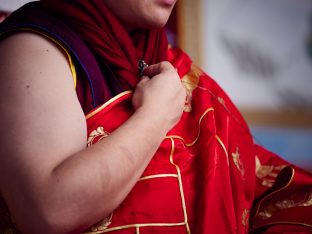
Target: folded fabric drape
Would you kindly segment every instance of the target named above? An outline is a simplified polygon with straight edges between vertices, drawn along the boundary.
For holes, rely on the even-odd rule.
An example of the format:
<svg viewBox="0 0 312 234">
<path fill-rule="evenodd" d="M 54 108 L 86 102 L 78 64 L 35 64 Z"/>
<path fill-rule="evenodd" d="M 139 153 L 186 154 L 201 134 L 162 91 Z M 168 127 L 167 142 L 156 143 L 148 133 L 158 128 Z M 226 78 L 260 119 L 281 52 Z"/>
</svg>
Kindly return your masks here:
<svg viewBox="0 0 312 234">
<path fill-rule="evenodd" d="M 106 6 L 103 0 L 76 0 L 72 1 L 46 0 L 40 0 L 46 10 L 64 21 L 77 33 L 88 46 L 94 54 L 101 66 L 104 74 L 110 87 L 116 90 L 115 94 L 119 92 L 134 88 L 139 80 L 138 61 L 143 60 L 148 64 L 154 64 L 166 59 L 166 52 L 168 45 L 165 33 L 162 29 L 143 30 L 139 30 L 129 33 L 126 30 Z"/>
</svg>

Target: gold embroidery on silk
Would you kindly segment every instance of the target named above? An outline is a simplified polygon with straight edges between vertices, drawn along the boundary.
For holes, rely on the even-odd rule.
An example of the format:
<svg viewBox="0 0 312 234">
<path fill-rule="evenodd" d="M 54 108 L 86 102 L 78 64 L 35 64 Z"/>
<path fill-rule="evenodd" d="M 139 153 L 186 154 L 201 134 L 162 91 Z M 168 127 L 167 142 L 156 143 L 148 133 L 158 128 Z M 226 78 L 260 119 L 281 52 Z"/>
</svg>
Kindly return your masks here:
<svg viewBox="0 0 312 234">
<path fill-rule="evenodd" d="M 292 173 L 291 177 L 286 185 L 279 189 L 267 195 L 260 200 L 256 208 L 255 216 L 259 216 L 258 215 L 264 219 L 270 218 L 277 210 L 278 208 L 273 204 L 268 205 L 265 207 L 261 207 L 264 200 L 265 200 L 269 197 L 289 187 L 293 180 L 295 172 L 294 168 L 291 168 L 292 172 Z M 307 201 L 310 201 L 310 199 L 307 199 Z M 310 193 L 311 195 L 311 192 Z"/>
<path fill-rule="evenodd" d="M 173 158 L 175 147 L 175 143 L 173 138 L 166 137 L 171 141 L 172 148 L 171 146 L 171 149 L 169 159 L 171 164 L 174 165 L 177 171 L 177 174 L 162 174 L 143 177 L 143 178 L 148 179 L 159 177 L 166 177 L 166 176 L 178 178 L 179 188 L 179 190 L 181 198 L 182 207 L 184 215 L 184 222 L 176 223 L 153 223 L 135 224 L 131 224 L 114 227 L 108 227 L 111 223 L 111 217 L 104 220 L 99 224 L 101 225 L 95 225 L 95 229 L 94 227 L 91 232 L 84 233 L 87 234 L 97 234 L 110 232 L 127 229 L 134 228 L 136 233 L 140 233 L 140 228 L 145 227 L 168 227 L 181 226 L 185 226 L 187 231 L 187 234 L 191 234 L 188 222 L 185 200 L 183 188 L 181 175 L 179 166 L 174 162 Z M 104 230 L 99 230 L 102 229 Z"/>
<path fill-rule="evenodd" d="M 93 143 L 96 138 L 100 138 L 97 140 L 99 141 L 108 136 L 109 134 L 110 133 L 106 132 L 102 126 L 100 126 L 95 130 L 94 130 L 90 133 L 88 138 L 87 141 L 87 147 L 90 147 Z"/>
<path fill-rule="evenodd" d="M 98 113 L 106 107 L 123 96 L 133 93 L 134 92 L 130 90 L 126 90 L 128 91 L 125 91 L 117 95 L 110 99 L 102 105 L 97 108 L 89 113 L 90 114 L 87 114 L 85 118 L 88 119 L 92 117 Z"/>
<path fill-rule="evenodd" d="M 248 225 L 249 221 L 249 211 L 246 207 L 243 211 L 242 216 L 242 225 L 246 227 Z"/>
<path fill-rule="evenodd" d="M 180 222 L 182 223 L 152 223 L 136 224 L 132 224 L 120 226 L 109 228 L 106 229 L 102 231 L 89 232 L 83 233 L 86 234 L 98 234 L 105 233 L 122 230 L 133 228 L 137 228 L 150 227 L 171 227 L 180 226 L 184 226 L 186 225 L 185 222 Z"/>
<path fill-rule="evenodd" d="M 259 211 L 259 216 L 263 218 L 263 219 L 267 219 L 271 217 L 273 212 L 274 213 L 275 213 L 274 206 L 270 206 L 272 207 L 268 207 L 264 210 L 260 212 Z"/>
<path fill-rule="evenodd" d="M 182 140 L 185 146 L 190 147 L 194 145 L 198 140 L 200 135 L 200 129 L 201 123 L 203 119 L 207 114 L 208 113 L 212 111 L 214 111 L 214 109 L 212 108 L 208 108 L 201 116 L 198 123 L 199 128 L 197 136 L 192 142 L 188 143 L 186 143 L 184 138 L 180 136 L 174 135 L 170 135 L 165 137 L 165 139 L 178 139 Z"/>
<path fill-rule="evenodd" d="M 227 110 L 227 109 L 224 99 L 221 97 L 217 97 L 218 102 Z"/>
<path fill-rule="evenodd" d="M 94 232 L 103 231 L 108 228 L 108 227 L 111 223 L 112 217 L 113 217 L 113 213 L 111 213 L 108 217 L 104 219 L 95 225 L 94 224 L 91 228 L 91 231 Z"/>
<path fill-rule="evenodd" d="M 157 178 L 167 178 L 169 177 L 178 178 L 178 175 L 176 174 L 154 174 L 156 175 L 151 175 L 142 177 L 138 180 L 140 181 L 147 180 Z"/>
<path fill-rule="evenodd" d="M 184 221 L 186 226 L 187 232 L 189 234 L 191 233 L 190 230 L 188 222 L 187 212 L 186 209 L 185 198 L 184 194 L 182 181 L 180 169 L 178 165 L 174 162 L 173 158 L 175 147 L 175 143 L 173 138 L 170 138 L 172 147 L 170 155 L 170 163 L 175 166 L 177 171 L 179 184 L 181 198 L 182 202 L 182 206 L 184 214 L 185 221 Z"/>
<path fill-rule="evenodd" d="M 239 124 L 240 122 L 235 116 L 234 114 L 233 116 L 231 112 L 228 108 L 227 108 L 225 100 L 221 97 L 217 97 L 218 102 L 219 102 L 228 113 L 232 115 L 232 116 L 234 120 L 235 119 Z M 211 91 L 211 94 L 215 97 L 217 96 L 215 95 L 214 95 Z"/>
<path fill-rule="evenodd" d="M 262 165 L 260 160 L 257 155 L 255 158 L 256 168 L 256 177 L 260 179 L 262 179 L 262 186 L 271 187 L 272 187 L 273 184 L 278 174 L 278 172 L 282 170 L 286 165 L 275 166 L 271 165 Z M 272 178 L 267 178 L 267 177 L 271 177 Z"/>
<path fill-rule="evenodd" d="M 201 70 L 194 65 L 191 66 L 191 71 L 184 76 L 183 77 L 181 80 L 186 90 L 187 96 L 184 108 L 184 112 L 191 112 L 192 110 L 192 104 L 191 106 L 192 98 L 192 93 L 198 86 L 200 77 L 203 73 Z"/>
<path fill-rule="evenodd" d="M 199 138 L 201 130 L 200 129 L 201 123 L 203 119 L 206 115 L 208 113 L 214 110 L 213 108 L 208 108 L 202 115 L 199 120 L 198 125 L 199 128 L 197 136 L 193 141 L 194 142 L 184 144 L 188 147 L 189 147 L 193 146 L 196 143 Z"/>
<path fill-rule="evenodd" d="M 275 181 L 274 179 L 264 179 L 262 182 L 262 186 L 267 187 L 272 187 Z"/>
<path fill-rule="evenodd" d="M 240 155 L 238 146 L 236 146 L 236 151 L 233 153 L 232 154 L 233 161 L 237 169 L 238 169 L 242 176 L 245 174 L 244 166 L 243 165 L 241 160 L 240 159 Z"/>
<path fill-rule="evenodd" d="M 275 206 L 280 209 L 280 210 L 285 209 L 296 207 L 305 206 L 312 206 L 312 194 L 311 192 L 306 194 L 305 198 L 300 201 L 296 202 L 293 200 L 288 199 L 284 200 L 283 200 L 276 202 Z"/>
<path fill-rule="evenodd" d="M 227 159 L 228 167 L 229 165 L 229 158 L 228 153 L 224 144 L 220 138 L 220 137 L 216 135 L 217 136 L 215 136 L 218 142 L 221 146 L 226 155 Z"/>
<path fill-rule="evenodd" d="M 185 200 L 180 170 L 178 166 L 174 163 L 173 159 L 174 149 L 174 139 L 178 139 L 182 141 L 187 147 L 191 147 L 196 143 L 199 138 L 200 134 L 200 129 L 201 123 L 204 117 L 210 112 L 214 110 L 213 108 L 208 108 L 201 116 L 198 122 L 199 130 L 196 138 L 190 143 L 186 143 L 184 138 L 180 136 L 166 136 L 165 139 L 170 139 L 172 143 L 172 147 L 170 155 L 170 163 L 174 165 L 177 170 L 177 174 L 162 174 L 146 176 L 141 178 L 140 181 L 144 180 L 156 178 L 167 177 L 173 177 L 178 179 L 179 186 L 182 205 L 185 221 L 180 223 L 154 223 L 136 224 L 132 224 L 114 227 L 109 227 L 110 223 L 103 220 L 103 225 L 96 225 L 92 232 L 88 232 L 91 234 L 111 232 L 119 230 L 129 229 L 130 228 L 135 228 L 138 232 L 140 227 L 155 227 L 162 226 L 166 227 L 181 226 L 186 226 L 187 234 L 191 234 L 188 222 Z M 100 126 L 89 134 L 88 142 L 88 146 L 91 145 L 95 138 L 99 137 L 101 139 L 108 136 L 110 134 L 105 131 L 103 127 Z M 132 93 L 132 91 L 126 91 L 111 99 L 98 108 L 87 115 L 85 119 L 89 119 L 122 96 Z M 219 143 L 220 143 L 226 154 L 228 163 L 229 163 L 228 158 L 228 153 L 226 152 L 224 144 L 218 136 L 216 136 Z M 191 90 L 191 84 L 189 87 Z"/>
<path fill-rule="evenodd" d="M 312 206 L 312 192 L 310 192 L 309 197 L 307 200 L 308 201 L 306 201 L 301 205 L 304 206 Z"/>
<path fill-rule="evenodd" d="M 259 212 L 259 216 L 263 219 L 267 219 L 271 217 L 278 211 L 296 207 L 305 206 L 312 206 L 312 192 L 310 192 L 306 194 L 305 198 L 297 202 L 291 199 L 286 199 L 278 201 L 274 204 L 271 204 L 267 206 L 261 211 Z"/>
</svg>

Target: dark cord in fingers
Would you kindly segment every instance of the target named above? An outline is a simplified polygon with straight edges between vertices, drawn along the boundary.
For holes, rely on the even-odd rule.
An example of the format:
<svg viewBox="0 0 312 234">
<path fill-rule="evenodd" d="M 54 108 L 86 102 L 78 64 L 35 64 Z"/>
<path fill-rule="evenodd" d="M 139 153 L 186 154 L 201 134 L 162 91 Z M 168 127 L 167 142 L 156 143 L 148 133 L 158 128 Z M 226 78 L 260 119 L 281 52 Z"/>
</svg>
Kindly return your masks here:
<svg viewBox="0 0 312 234">
<path fill-rule="evenodd" d="M 146 69 L 149 65 L 143 60 L 139 60 L 138 63 L 139 76 L 142 77 L 143 75 L 144 69 Z"/>
</svg>

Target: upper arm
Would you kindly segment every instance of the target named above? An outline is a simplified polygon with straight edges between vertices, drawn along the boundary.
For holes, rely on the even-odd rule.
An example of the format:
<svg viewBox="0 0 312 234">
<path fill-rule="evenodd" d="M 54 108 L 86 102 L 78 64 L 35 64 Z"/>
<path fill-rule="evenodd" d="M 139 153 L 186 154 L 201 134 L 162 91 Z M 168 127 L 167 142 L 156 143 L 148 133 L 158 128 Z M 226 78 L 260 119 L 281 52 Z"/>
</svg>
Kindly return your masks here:
<svg viewBox="0 0 312 234">
<path fill-rule="evenodd" d="M 1 115 L 0 122 L 1 143 L 0 152 L 0 190 L 10 208 L 20 205 L 16 196 L 21 196 L 40 186 L 56 166 L 73 154 L 83 149 L 86 142 L 86 126 L 84 116 L 76 95 L 70 67 L 66 58 L 60 49 L 48 40 L 38 35 L 30 33 L 19 33 L 0 41 L 0 111 Z"/>
</svg>

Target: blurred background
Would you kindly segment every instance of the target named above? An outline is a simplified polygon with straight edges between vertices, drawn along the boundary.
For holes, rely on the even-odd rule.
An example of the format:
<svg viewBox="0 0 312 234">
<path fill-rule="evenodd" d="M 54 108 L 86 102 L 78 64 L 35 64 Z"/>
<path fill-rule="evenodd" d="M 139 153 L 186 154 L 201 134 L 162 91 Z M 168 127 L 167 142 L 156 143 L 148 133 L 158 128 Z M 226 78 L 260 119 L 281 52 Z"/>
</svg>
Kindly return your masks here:
<svg viewBox="0 0 312 234">
<path fill-rule="evenodd" d="M 258 144 L 262 145 L 286 159 L 312 172 L 312 0 L 179 0 L 167 26 L 167 31 L 170 42 L 173 46 L 179 46 L 189 53 L 192 59 L 220 84 L 240 110 L 248 123 Z M 29 1 L 21 0 L 0 0 L 0 21 L 15 9 Z"/>
<path fill-rule="evenodd" d="M 209 75 L 213 77 L 228 94 L 240 110 L 247 121 L 258 144 L 262 145 L 286 159 L 312 172 L 312 0 L 306 0 L 179 0 L 176 13 L 177 27 L 177 44 L 186 50 L 191 56 Z"/>
</svg>

